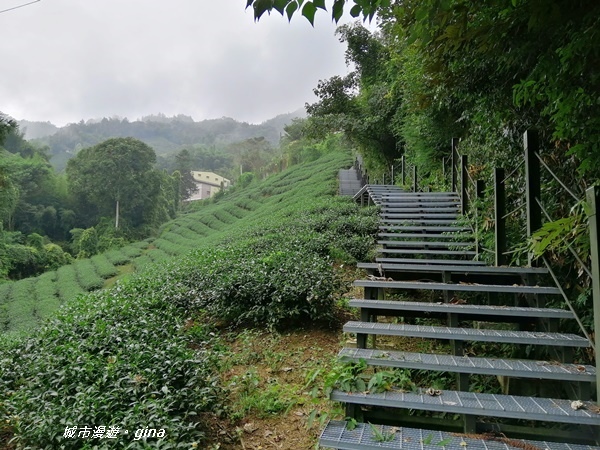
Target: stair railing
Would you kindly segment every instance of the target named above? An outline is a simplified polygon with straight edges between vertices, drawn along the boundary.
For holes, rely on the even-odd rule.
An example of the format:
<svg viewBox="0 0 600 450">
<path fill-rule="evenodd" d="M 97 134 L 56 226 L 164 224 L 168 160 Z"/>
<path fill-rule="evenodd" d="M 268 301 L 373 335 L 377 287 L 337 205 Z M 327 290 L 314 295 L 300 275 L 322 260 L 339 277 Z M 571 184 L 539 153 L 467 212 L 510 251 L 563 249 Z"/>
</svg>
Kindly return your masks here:
<svg viewBox="0 0 600 450">
<path fill-rule="evenodd" d="M 362 188 L 363 187 L 368 184 L 369 184 L 369 176 L 367 170 L 364 166 L 363 163 L 361 155 L 357 155 L 355 159 L 354 165 L 354 169 L 358 172 L 360 178 L 361 184 Z"/>
<path fill-rule="evenodd" d="M 477 253 L 476 259 L 482 251 L 493 252 L 493 251 L 482 246 L 480 240 L 480 230 L 479 217 L 481 214 L 481 203 L 484 197 L 486 182 L 482 179 L 475 179 L 471 174 L 469 170 L 469 160 L 467 155 L 463 155 L 458 151 L 458 147 L 460 140 L 457 138 L 452 138 L 451 143 L 451 153 L 449 159 L 451 166 L 450 172 L 451 176 L 450 184 L 451 191 L 459 193 L 461 214 L 465 217 L 469 217 L 474 220 L 469 220 L 469 225 L 475 237 L 475 249 Z M 445 175 L 445 165 L 443 171 Z"/>
<path fill-rule="evenodd" d="M 506 220 L 512 218 L 525 220 L 519 226 L 529 239 L 542 227 L 544 222 L 552 222 L 556 219 L 551 216 L 542 200 L 542 178 L 547 188 L 552 182 L 556 189 L 561 188 L 563 193 L 574 201 L 576 205 L 584 202 L 583 195 L 576 192 L 558 177 L 541 155 L 538 134 L 531 130 L 525 132 L 523 138 L 524 157 L 507 176 L 504 168 L 494 168 L 493 174 L 494 196 L 495 265 L 507 265 L 509 255 L 522 249 L 522 242 L 517 243 L 521 247 L 511 251 L 506 232 Z M 600 330 L 600 219 L 596 214 L 600 206 L 600 187 L 596 186 L 587 190 L 588 222 L 591 252 L 591 268 L 585 263 L 570 244 L 566 243 L 566 247 L 580 266 L 582 274 L 588 277 L 592 286 L 595 330 Z M 458 152 L 458 139 L 452 139 L 452 189 L 460 193 L 463 213 L 469 214 L 468 206 L 472 198 L 472 188 L 465 184 L 468 179 L 471 185 L 478 183 L 470 175 L 467 167 L 468 159 Z M 530 267 L 543 263 L 560 292 L 567 307 L 571 310 L 582 333 L 589 340 L 595 355 L 596 361 L 600 361 L 600 346 L 596 347 L 591 336 L 548 260 L 545 256 L 538 258 L 529 250 L 526 258 Z M 509 182 L 524 172 L 525 186 L 519 186 Z M 600 370 L 597 375 L 597 386 L 600 387 Z M 560 194 L 552 190 L 555 197 Z M 475 219 L 475 228 L 479 221 Z M 480 192 L 476 186 L 475 191 Z"/>
</svg>

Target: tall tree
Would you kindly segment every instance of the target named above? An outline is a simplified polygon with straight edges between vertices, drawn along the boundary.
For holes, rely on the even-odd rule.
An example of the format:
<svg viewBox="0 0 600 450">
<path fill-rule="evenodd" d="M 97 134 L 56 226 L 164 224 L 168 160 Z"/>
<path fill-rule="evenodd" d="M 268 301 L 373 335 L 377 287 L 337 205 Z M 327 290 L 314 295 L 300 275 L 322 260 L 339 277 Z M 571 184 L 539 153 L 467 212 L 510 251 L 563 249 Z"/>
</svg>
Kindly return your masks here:
<svg viewBox="0 0 600 450">
<path fill-rule="evenodd" d="M 186 200 L 197 190 L 197 186 L 195 182 L 191 170 L 192 172 L 193 166 L 192 157 L 188 149 L 183 149 L 175 156 L 176 160 L 176 170 L 180 173 L 179 190 L 180 200 Z"/>
<path fill-rule="evenodd" d="M 1 112 L 0 113 L 0 145 L 3 144 L 6 137 L 12 130 L 16 130 L 17 126 L 16 122 L 13 119 Z"/>
<path fill-rule="evenodd" d="M 157 199 L 152 196 L 156 191 L 152 184 L 157 182 L 157 178 L 152 174 L 156 156 L 153 149 L 141 141 L 131 138 L 113 138 L 92 147 L 84 149 L 74 158 L 68 161 L 67 172 L 70 189 L 82 202 L 96 209 L 100 217 L 106 217 L 112 215 L 109 211 L 114 211 L 115 228 L 119 228 L 122 216 L 128 220 L 129 224 L 138 225 L 144 221 L 139 218 L 140 211 L 147 207 L 152 207 L 151 202 Z"/>
</svg>

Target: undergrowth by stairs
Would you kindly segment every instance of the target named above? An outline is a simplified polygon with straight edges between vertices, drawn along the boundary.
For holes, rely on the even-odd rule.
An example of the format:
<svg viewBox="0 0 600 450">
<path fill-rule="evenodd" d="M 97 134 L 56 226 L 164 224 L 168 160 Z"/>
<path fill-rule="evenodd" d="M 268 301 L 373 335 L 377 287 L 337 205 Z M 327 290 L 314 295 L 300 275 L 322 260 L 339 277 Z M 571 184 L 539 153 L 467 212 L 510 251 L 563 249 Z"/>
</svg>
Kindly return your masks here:
<svg viewBox="0 0 600 450">
<path fill-rule="evenodd" d="M 578 363 L 578 357 L 591 345 L 587 339 L 576 334 L 560 333 L 561 323 L 575 319 L 568 309 L 547 308 L 545 298 L 560 295 L 558 287 L 546 282 L 546 269 L 534 267 L 495 267 L 476 260 L 477 250 L 470 228 L 458 224 L 460 205 L 457 193 L 408 193 L 395 186 L 367 185 L 356 195 L 355 199 L 377 203 L 381 209 L 379 255 L 374 262 L 359 263 L 357 267 L 368 270 L 368 278 L 354 281 L 355 286 L 364 288 L 364 298 L 351 300 L 350 305 L 360 309 L 360 320 L 346 323 L 343 331 L 356 335 L 356 348 L 343 348 L 339 355 L 342 360 L 357 363 L 357 377 L 387 376 L 391 384 L 375 383 L 363 390 L 333 390 L 331 400 L 346 403 L 347 421 L 330 421 L 320 437 L 321 447 L 347 450 L 421 448 L 474 448 L 569 449 L 597 448 L 600 413 L 594 399 L 595 367 Z M 405 351 L 404 347 L 409 340 L 429 342 L 428 351 Z M 399 380 L 408 378 L 410 382 L 399 386 Z M 436 381 L 445 379 L 442 388 Z"/>
</svg>

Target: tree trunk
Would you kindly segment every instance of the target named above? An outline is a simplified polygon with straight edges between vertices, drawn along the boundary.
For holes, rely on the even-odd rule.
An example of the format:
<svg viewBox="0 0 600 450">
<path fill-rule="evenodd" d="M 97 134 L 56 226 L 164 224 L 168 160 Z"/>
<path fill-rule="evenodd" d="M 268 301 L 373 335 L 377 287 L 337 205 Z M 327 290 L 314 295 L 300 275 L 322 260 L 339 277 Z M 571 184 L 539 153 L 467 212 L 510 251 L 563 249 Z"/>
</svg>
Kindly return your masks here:
<svg viewBox="0 0 600 450">
<path fill-rule="evenodd" d="M 119 202 L 117 199 L 116 204 L 116 215 L 115 228 L 118 229 L 119 227 Z"/>
</svg>

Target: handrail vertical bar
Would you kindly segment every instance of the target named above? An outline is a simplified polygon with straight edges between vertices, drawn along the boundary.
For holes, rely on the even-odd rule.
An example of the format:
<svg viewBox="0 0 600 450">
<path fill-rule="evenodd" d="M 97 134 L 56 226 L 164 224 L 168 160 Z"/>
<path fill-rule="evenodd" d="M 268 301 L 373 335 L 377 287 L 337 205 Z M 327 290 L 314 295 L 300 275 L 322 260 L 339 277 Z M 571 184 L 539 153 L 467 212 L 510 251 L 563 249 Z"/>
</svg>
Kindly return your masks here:
<svg viewBox="0 0 600 450">
<path fill-rule="evenodd" d="M 540 162 L 536 155 L 539 149 L 539 140 L 537 132 L 529 130 L 524 133 L 523 139 L 525 154 L 526 188 L 527 220 L 527 237 L 530 238 L 541 226 L 541 209 L 536 199 L 541 199 L 541 191 Z M 534 264 L 533 256 L 531 253 L 528 257 L 530 265 Z"/>
<path fill-rule="evenodd" d="M 417 166 L 415 164 L 413 167 L 413 192 L 417 192 L 418 190 L 417 170 Z"/>
<path fill-rule="evenodd" d="M 477 206 L 475 212 L 476 215 L 475 220 L 475 228 L 476 226 L 475 235 L 476 241 L 475 245 L 475 249 L 478 257 L 480 252 L 479 235 L 479 210 L 481 207 L 481 202 L 484 198 L 485 184 L 485 180 L 476 180 L 476 197 L 478 201 Z"/>
<path fill-rule="evenodd" d="M 468 195 L 467 191 L 468 187 L 468 176 L 467 171 L 468 159 L 467 155 L 460 155 L 461 179 L 461 187 L 460 191 L 461 203 L 461 211 L 463 215 L 466 215 L 468 210 Z"/>
<path fill-rule="evenodd" d="M 443 185 L 445 189 L 447 185 L 446 184 L 447 180 L 446 179 L 446 157 L 442 157 L 442 171 Z"/>
<path fill-rule="evenodd" d="M 459 142 L 459 138 L 452 138 L 451 143 L 451 156 L 452 172 L 451 191 L 456 193 L 457 189 L 457 163 L 458 165 L 457 156 L 458 156 L 457 151 L 457 147 Z"/>
<path fill-rule="evenodd" d="M 587 201 L 590 208 L 589 219 L 590 250 L 591 260 L 594 322 L 594 326 L 596 331 L 596 344 L 598 343 L 598 339 L 600 327 L 600 257 L 599 236 L 600 228 L 599 219 L 597 212 L 600 205 L 600 186 L 593 186 L 586 190 Z M 600 360 L 600 345 L 595 345 L 596 351 L 595 357 L 597 365 Z M 600 371 L 596 372 L 596 387 L 600 386 Z M 600 389 L 597 388 L 596 400 L 600 400 Z"/>
<path fill-rule="evenodd" d="M 403 187 L 405 184 L 406 179 L 405 174 L 406 170 L 405 163 L 405 155 L 402 155 L 401 160 L 401 183 Z"/>
<path fill-rule="evenodd" d="M 505 253 L 507 248 L 506 229 L 506 203 L 505 178 L 505 169 L 501 168 L 495 168 L 494 175 L 494 200 L 495 222 L 495 266 L 501 266 L 506 264 L 505 258 Z"/>
</svg>

